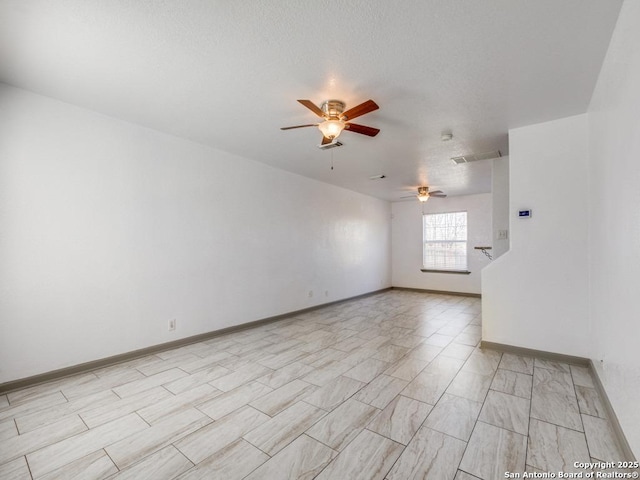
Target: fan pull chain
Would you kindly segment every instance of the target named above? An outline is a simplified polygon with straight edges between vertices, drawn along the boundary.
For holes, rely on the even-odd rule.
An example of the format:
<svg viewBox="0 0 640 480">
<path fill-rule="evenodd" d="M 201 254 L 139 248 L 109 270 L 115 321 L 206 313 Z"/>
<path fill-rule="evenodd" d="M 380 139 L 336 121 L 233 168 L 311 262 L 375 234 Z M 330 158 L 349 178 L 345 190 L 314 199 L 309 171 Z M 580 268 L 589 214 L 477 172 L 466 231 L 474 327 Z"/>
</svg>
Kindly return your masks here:
<svg viewBox="0 0 640 480">
<path fill-rule="evenodd" d="M 334 169 L 333 154 L 335 152 L 331 151 L 331 170 L 333 171 Z"/>
</svg>

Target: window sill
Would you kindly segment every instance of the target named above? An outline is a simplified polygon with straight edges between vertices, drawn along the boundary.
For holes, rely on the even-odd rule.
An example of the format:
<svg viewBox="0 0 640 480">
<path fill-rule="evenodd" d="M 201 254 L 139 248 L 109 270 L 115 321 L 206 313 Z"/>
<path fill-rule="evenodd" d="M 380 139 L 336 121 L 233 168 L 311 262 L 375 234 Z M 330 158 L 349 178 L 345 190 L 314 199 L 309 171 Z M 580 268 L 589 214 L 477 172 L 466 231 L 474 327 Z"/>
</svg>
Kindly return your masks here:
<svg viewBox="0 0 640 480">
<path fill-rule="evenodd" d="M 430 269 L 426 269 L 422 268 L 420 272 L 431 273 L 441 273 L 454 274 L 458 274 L 469 275 L 471 272 L 467 270 L 444 270 Z"/>
</svg>

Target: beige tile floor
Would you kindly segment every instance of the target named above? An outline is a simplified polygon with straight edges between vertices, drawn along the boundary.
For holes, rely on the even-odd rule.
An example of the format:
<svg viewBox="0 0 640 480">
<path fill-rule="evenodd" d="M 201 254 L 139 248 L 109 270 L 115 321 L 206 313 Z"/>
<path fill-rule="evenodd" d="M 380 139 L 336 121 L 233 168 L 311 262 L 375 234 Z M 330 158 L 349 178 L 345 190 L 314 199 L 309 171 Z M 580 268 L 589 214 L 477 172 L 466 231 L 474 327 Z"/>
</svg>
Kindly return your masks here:
<svg viewBox="0 0 640 480">
<path fill-rule="evenodd" d="M 478 349 L 481 336 L 480 300 L 473 298 L 394 290 L 294 316 L 283 320 L 0 396 L 0 479 L 266 479 L 457 479 L 505 479 L 505 472 L 576 471 L 573 462 L 610 461 L 622 458 L 588 368 Z"/>
</svg>

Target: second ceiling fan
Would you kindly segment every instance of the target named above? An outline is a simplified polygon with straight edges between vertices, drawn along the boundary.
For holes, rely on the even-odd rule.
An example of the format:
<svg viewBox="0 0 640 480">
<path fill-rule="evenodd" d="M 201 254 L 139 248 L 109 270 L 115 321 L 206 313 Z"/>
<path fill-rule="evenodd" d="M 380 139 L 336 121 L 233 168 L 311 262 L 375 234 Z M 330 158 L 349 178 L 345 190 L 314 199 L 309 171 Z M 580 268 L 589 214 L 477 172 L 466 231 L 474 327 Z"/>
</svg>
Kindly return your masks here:
<svg viewBox="0 0 640 480">
<path fill-rule="evenodd" d="M 285 130 L 317 126 L 322 133 L 323 137 L 321 145 L 325 145 L 334 141 L 340 134 L 344 130 L 373 137 L 377 135 L 380 131 L 379 129 L 362 125 L 351 123 L 351 120 L 355 118 L 371 112 L 380 108 L 373 100 L 368 100 L 359 105 L 345 111 L 346 104 L 339 100 L 327 100 L 319 107 L 309 100 L 297 100 L 303 105 L 325 121 L 319 123 L 309 124 L 287 127 L 282 127 L 281 130 Z"/>
<path fill-rule="evenodd" d="M 417 198 L 421 202 L 426 202 L 430 197 L 434 197 L 443 198 L 448 196 L 439 190 L 430 191 L 428 186 L 421 186 L 417 188 L 418 192 L 417 195 L 412 195 L 401 197 L 399 197 L 403 199 L 408 198 Z"/>
</svg>

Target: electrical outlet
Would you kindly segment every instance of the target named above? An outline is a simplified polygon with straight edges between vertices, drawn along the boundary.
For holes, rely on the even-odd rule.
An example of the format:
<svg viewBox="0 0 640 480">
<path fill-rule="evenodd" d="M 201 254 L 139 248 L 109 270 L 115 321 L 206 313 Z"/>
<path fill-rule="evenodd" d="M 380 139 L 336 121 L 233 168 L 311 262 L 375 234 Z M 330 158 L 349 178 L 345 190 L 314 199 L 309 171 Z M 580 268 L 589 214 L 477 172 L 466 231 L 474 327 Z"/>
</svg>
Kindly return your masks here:
<svg viewBox="0 0 640 480">
<path fill-rule="evenodd" d="M 508 239 L 508 230 L 498 230 L 498 232 L 497 239 L 501 239 L 505 240 Z"/>
<path fill-rule="evenodd" d="M 168 323 L 168 330 L 171 331 L 175 331 L 176 327 L 176 319 L 170 319 Z"/>
</svg>

